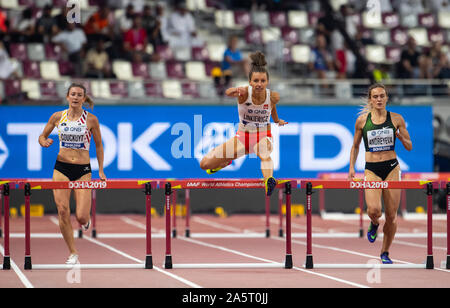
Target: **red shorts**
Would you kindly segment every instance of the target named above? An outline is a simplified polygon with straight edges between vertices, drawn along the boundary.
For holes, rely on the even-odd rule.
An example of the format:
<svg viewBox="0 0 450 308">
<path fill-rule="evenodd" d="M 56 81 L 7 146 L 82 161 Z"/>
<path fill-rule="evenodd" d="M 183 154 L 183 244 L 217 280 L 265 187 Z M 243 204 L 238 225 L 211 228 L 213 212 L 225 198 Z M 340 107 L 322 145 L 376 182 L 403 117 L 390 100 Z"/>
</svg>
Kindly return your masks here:
<svg viewBox="0 0 450 308">
<path fill-rule="evenodd" d="M 270 138 L 270 142 L 272 137 L 271 131 L 255 132 L 254 133 L 248 132 L 237 131 L 236 136 L 240 142 L 244 145 L 247 153 L 253 153 L 254 151 L 254 146 L 259 143 L 262 139 L 266 138 Z"/>
</svg>

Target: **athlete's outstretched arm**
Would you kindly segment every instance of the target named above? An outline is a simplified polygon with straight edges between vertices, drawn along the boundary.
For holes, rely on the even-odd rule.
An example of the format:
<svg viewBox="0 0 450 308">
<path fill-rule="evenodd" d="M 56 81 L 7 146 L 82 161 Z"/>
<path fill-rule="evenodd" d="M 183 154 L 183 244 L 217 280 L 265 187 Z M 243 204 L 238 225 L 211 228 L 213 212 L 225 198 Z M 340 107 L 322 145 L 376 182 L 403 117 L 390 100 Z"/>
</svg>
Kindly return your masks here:
<svg viewBox="0 0 450 308">
<path fill-rule="evenodd" d="M 351 180 L 354 178 L 355 174 L 355 166 L 357 158 L 359 153 L 359 149 L 362 137 L 362 130 L 363 116 L 361 116 L 356 120 L 355 127 L 355 131 L 353 143 L 350 154 L 350 164 L 349 168 L 348 179 Z"/>
<path fill-rule="evenodd" d="M 272 109 L 271 116 L 274 122 L 278 124 L 279 126 L 283 126 L 287 124 L 289 123 L 281 119 L 279 119 L 276 108 L 276 104 L 279 102 L 280 98 L 279 93 L 275 92 L 271 92 L 271 99 Z"/>
<path fill-rule="evenodd" d="M 90 114 L 91 126 L 92 137 L 93 137 L 95 144 L 96 148 L 96 152 L 99 168 L 99 176 L 101 180 L 106 180 L 106 177 L 103 170 L 104 158 L 104 152 L 101 135 L 100 127 L 98 119 L 94 115 Z"/>
<path fill-rule="evenodd" d="M 61 112 L 55 112 L 50 118 L 43 131 L 39 137 L 38 140 L 39 144 L 43 147 L 48 147 L 52 145 L 54 141 L 50 138 L 48 138 L 51 133 L 56 126 L 61 117 Z"/>
</svg>

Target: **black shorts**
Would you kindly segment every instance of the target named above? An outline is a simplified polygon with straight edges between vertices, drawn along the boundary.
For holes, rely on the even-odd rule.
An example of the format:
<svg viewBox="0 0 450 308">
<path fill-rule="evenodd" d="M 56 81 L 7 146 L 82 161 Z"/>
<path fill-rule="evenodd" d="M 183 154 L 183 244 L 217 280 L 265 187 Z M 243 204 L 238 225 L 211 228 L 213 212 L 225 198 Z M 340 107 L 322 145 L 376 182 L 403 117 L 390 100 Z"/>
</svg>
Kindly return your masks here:
<svg viewBox="0 0 450 308">
<path fill-rule="evenodd" d="M 71 181 L 75 181 L 79 179 L 83 176 L 92 172 L 90 164 L 82 165 L 77 164 L 73 164 L 61 162 L 57 160 L 55 164 L 55 165 L 54 169 L 57 170 L 63 174 Z"/>
<path fill-rule="evenodd" d="M 397 167 L 399 163 L 397 159 L 393 159 L 393 160 L 384 161 L 380 162 L 366 162 L 365 169 L 372 171 L 373 173 L 379 177 L 384 181 L 387 177 L 391 171 Z"/>
</svg>

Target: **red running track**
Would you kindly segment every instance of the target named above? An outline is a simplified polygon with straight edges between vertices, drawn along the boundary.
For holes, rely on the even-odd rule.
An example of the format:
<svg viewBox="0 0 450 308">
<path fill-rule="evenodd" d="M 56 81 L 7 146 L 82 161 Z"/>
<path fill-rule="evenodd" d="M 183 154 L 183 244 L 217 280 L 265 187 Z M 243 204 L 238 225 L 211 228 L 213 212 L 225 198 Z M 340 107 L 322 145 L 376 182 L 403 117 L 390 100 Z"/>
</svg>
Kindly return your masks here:
<svg viewBox="0 0 450 308">
<path fill-rule="evenodd" d="M 435 270 L 415 269 L 318 269 L 307 270 L 303 268 L 306 252 L 306 216 L 292 217 L 292 237 L 293 269 L 276 268 L 200 269 L 164 269 L 165 245 L 165 218 L 152 218 L 152 237 L 153 269 L 83 269 L 76 273 L 65 270 L 24 270 L 24 218 L 16 218 L 10 220 L 10 233 L 11 270 L 0 270 L 0 287 L 12 288 L 31 287 L 113 287 L 186 288 L 196 287 L 211 288 L 289 288 L 312 287 L 355 288 L 404 287 L 450 287 L 450 270 L 439 268 L 442 261 L 446 261 L 446 220 L 434 219 L 433 224 L 433 247 Z M 285 239 L 278 237 L 278 216 L 272 215 L 270 219 L 271 238 L 265 238 L 265 215 L 233 215 L 227 218 L 204 215 L 193 215 L 191 219 L 191 238 L 184 238 L 183 227 L 179 227 L 178 237 L 172 240 L 172 257 L 174 263 L 229 263 L 284 262 Z M 97 215 L 98 238 L 93 239 L 88 231 L 81 239 L 76 239 L 81 264 L 111 264 L 144 262 L 146 252 L 145 229 L 146 219 L 144 215 Z M 367 263 L 378 259 L 381 240 L 371 244 L 364 238 L 358 238 L 359 220 L 324 220 L 317 216 L 312 216 L 314 261 L 318 263 Z M 31 219 L 31 249 L 33 264 L 63 264 L 69 254 L 62 238 L 42 238 L 43 233 L 52 236 L 59 236 L 59 229 L 55 215 Z M 426 234 L 427 220 L 407 221 L 399 218 L 398 236 L 394 242 L 390 254 L 396 264 L 426 262 L 427 237 L 405 238 L 401 234 Z M 317 235 L 330 234 L 355 233 L 355 238 L 322 238 Z M 260 238 L 226 238 L 217 236 L 247 234 L 255 232 L 261 234 Z M 120 234 L 138 238 L 108 238 L 104 236 Z M 197 237 L 205 233 L 216 236 L 211 238 Z M 74 231 L 78 227 L 73 219 Z M 4 248 L 2 240 L 1 252 Z"/>
</svg>

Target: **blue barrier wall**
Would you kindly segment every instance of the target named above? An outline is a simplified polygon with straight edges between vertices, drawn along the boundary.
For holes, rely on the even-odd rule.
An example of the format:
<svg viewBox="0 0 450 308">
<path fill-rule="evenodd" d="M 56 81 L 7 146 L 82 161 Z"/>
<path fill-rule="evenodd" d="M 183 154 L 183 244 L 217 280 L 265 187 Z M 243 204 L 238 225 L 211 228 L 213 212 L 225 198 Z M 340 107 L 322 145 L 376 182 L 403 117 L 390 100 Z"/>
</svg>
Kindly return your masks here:
<svg viewBox="0 0 450 308">
<path fill-rule="evenodd" d="M 234 135 L 238 120 L 237 107 L 230 106 L 96 106 L 93 112 L 100 120 L 105 153 L 105 172 L 108 178 L 207 178 L 208 174 L 199 168 L 199 160 L 210 149 L 226 140 Z M 289 122 L 285 127 L 279 128 L 273 124 L 274 150 L 272 154 L 275 170 L 275 177 L 284 178 L 314 177 L 321 172 L 348 172 L 349 155 L 353 139 L 354 126 L 359 107 L 336 107 L 322 106 L 312 107 L 279 105 L 278 110 L 279 117 Z M 25 107 L 4 106 L 0 108 L 0 178 L 50 178 L 59 148 L 56 135 L 51 135 L 55 142 L 50 148 L 41 148 L 38 143 L 38 137 L 52 113 L 61 110 L 65 107 L 45 106 L 29 106 Z M 409 152 L 397 141 L 396 150 L 403 170 L 413 172 L 430 172 L 433 167 L 433 142 L 432 107 L 398 107 L 394 106 L 387 109 L 401 114 L 405 118 L 413 143 L 413 150 Z M 259 159 L 253 154 L 235 161 L 232 165 L 216 174 L 215 177 L 232 178 L 262 178 Z M 95 145 L 91 144 L 92 170 L 98 169 L 95 154 Z M 356 168 L 361 171 L 364 167 L 364 151 L 362 147 Z M 99 175 L 94 171 L 93 179 Z"/>
</svg>

